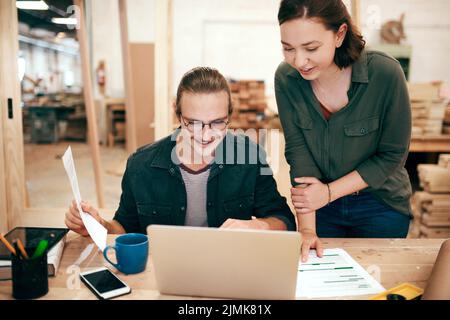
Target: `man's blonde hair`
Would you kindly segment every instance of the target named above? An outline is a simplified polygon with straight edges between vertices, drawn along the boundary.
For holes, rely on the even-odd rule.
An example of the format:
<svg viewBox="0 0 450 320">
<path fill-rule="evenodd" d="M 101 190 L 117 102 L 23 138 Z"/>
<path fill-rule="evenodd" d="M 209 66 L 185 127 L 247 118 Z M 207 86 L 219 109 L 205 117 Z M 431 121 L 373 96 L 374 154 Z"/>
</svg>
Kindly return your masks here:
<svg viewBox="0 0 450 320">
<path fill-rule="evenodd" d="M 182 78 L 178 87 L 177 92 L 175 110 L 177 117 L 179 118 L 181 114 L 181 100 L 183 92 L 196 93 L 214 93 L 224 91 L 228 94 L 228 115 L 231 115 L 233 108 L 232 106 L 230 89 L 226 80 L 222 74 L 217 69 L 206 67 L 196 67 L 185 73 Z"/>
</svg>

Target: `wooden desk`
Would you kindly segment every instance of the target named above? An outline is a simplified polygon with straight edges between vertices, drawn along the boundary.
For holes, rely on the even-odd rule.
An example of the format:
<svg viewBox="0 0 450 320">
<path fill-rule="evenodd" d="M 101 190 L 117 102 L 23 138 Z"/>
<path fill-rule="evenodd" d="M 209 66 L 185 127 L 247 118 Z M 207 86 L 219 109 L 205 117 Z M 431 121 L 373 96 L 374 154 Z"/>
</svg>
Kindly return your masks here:
<svg viewBox="0 0 450 320">
<path fill-rule="evenodd" d="M 410 148 L 410 152 L 450 152 L 450 135 L 438 135 L 434 136 L 434 135 L 427 136 L 413 136 L 411 140 Z"/>
<path fill-rule="evenodd" d="M 391 288 L 404 282 L 408 282 L 424 289 L 443 239 L 323 239 L 326 248 L 333 248 L 338 247 L 343 248 L 359 263 L 368 271 L 378 266 L 381 273 L 381 283 L 387 289 Z M 89 238 L 84 238 L 70 231 L 57 277 L 49 277 L 49 293 L 41 299 L 97 299 L 79 280 L 77 267 L 71 266 L 79 257 L 82 251 L 92 242 Z M 145 272 L 135 275 L 126 276 L 122 274 L 118 274 L 132 289 L 132 293 L 116 299 L 192 299 L 192 297 L 170 296 L 162 295 L 156 290 L 156 286 L 151 258 Z M 84 271 L 103 266 L 104 262 L 102 255 L 94 249 L 89 256 L 81 263 L 80 268 Z M 12 299 L 12 281 L 0 281 L 0 300 L 7 299 Z M 367 296 L 359 296 L 355 297 L 344 297 L 344 299 L 361 299 L 370 298 Z M 115 236 L 108 236 L 108 243 L 113 244 Z"/>
</svg>

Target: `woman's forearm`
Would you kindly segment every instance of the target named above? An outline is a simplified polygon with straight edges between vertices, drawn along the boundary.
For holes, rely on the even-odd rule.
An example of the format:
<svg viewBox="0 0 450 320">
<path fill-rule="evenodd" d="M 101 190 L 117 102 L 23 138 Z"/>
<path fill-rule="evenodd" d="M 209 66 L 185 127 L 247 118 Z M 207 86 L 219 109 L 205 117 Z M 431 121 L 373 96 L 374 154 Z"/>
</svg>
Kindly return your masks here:
<svg viewBox="0 0 450 320">
<path fill-rule="evenodd" d="M 366 188 L 368 185 L 362 178 L 360 174 L 355 170 L 348 174 L 330 183 L 329 184 L 331 195 L 331 201 L 336 200 L 344 196 L 348 195 Z"/>
<path fill-rule="evenodd" d="M 297 214 L 298 228 L 299 231 L 302 232 L 307 230 L 316 233 L 316 215 L 315 210 L 314 212 L 305 214 Z"/>
</svg>

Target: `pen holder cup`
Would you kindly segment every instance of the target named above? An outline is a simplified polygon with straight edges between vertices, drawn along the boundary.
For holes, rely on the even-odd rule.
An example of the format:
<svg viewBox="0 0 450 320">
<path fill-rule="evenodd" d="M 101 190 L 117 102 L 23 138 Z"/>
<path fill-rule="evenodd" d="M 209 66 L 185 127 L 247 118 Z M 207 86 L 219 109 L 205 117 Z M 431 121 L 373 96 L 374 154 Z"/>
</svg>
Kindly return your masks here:
<svg viewBox="0 0 450 320">
<path fill-rule="evenodd" d="M 15 299 L 34 299 L 45 295 L 48 291 L 48 275 L 47 254 L 46 250 L 40 257 L 27 259 L 19 257 L 15 255 L 11 255 L 12 269 L 12 279 L 13 287 L 12 294 Z M 31 249 L 27 249 L 27 254 L 31 257 L 34 251 Z"/>
</svg>

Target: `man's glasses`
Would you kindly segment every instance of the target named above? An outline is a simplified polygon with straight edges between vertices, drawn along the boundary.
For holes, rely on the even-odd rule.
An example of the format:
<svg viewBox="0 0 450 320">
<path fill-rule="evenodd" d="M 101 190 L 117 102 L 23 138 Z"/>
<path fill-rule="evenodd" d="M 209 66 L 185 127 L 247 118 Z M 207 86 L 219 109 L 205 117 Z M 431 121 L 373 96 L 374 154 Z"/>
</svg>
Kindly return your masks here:
<svg viewBox="0 0 450 320">
<path fill-rule="evenodd" d="M 215 120 L 209 123 L 205 123 L 199 120 L 195 120 L 185 119 L 181 114 L 181 118 L 184 124 L 189 131 L 194 132 L 195 129 L 203 131 L 204 127 L 208 125 L 211 130 L 225 130 L 229 122 L 228 119 L 224 120 L 226 119 Z"/>
</svg>

